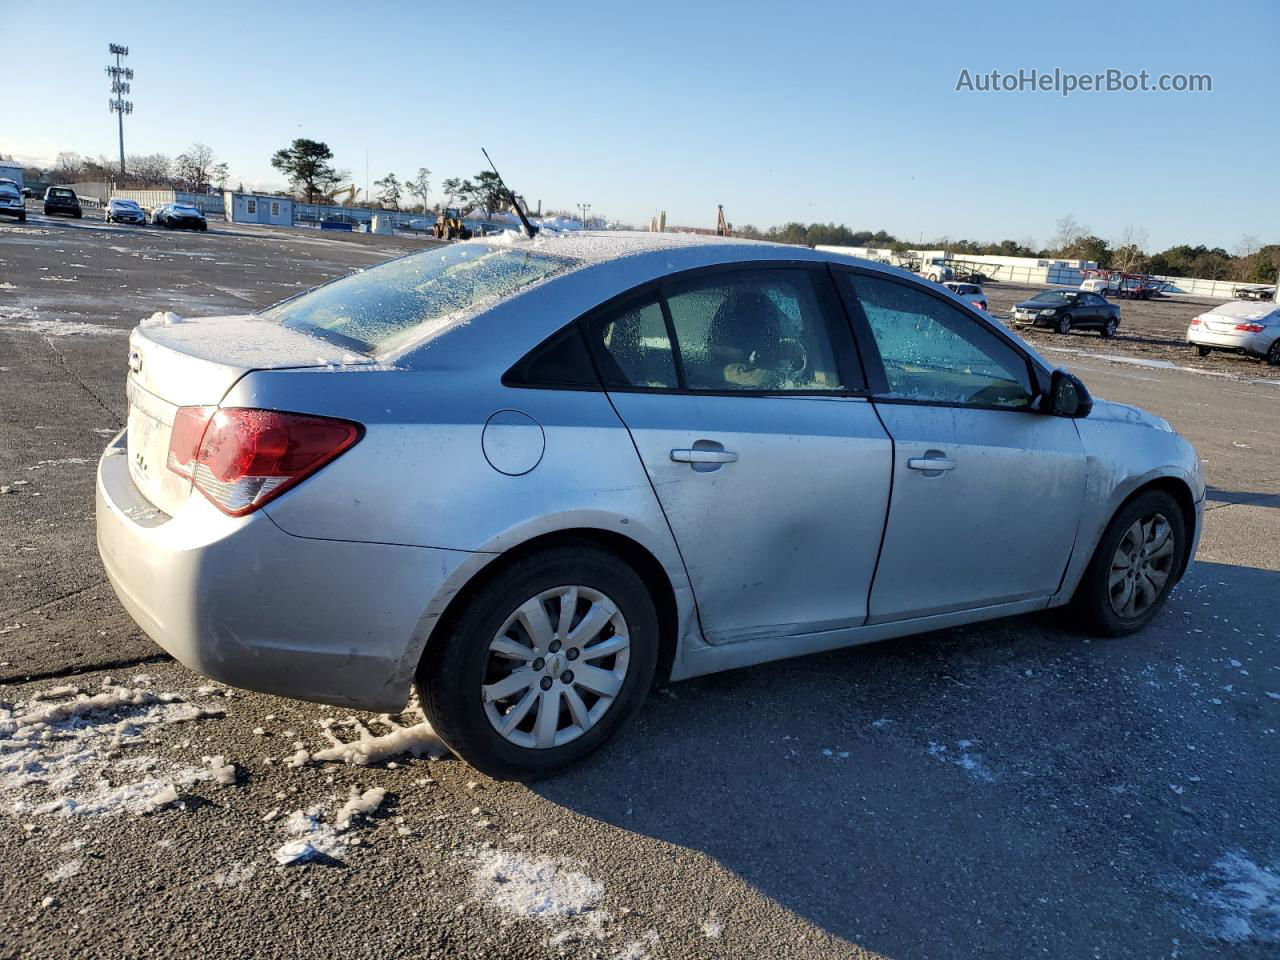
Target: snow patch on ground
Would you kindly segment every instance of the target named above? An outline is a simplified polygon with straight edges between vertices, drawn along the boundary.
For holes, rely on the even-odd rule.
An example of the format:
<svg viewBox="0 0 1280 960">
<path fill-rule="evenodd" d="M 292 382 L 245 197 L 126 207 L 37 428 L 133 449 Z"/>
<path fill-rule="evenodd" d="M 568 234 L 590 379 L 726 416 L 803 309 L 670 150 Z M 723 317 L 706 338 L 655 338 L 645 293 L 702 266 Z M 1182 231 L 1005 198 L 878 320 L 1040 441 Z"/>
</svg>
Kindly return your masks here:
<svg viewBox="0 0 1280 960">
<path fill-rule="evenodd" d="M 972 778 L 984 783 L 996 783 L 999 779 L 998 775 L 988 767 L 981 755 L 971 751 L 975 743 L 969 740 L 959 740 L 953 750 L 946 745 L 931 741 L 927 749 L 929 754 L 940 762 L 953 764 L 959 767 Z"/>
<path fill-rule="evenodd" d="M 381 763 L 398 756 L 405 755 L 421 758 L 439 759 L 449 754 L 448 749 L 436 735 L 425 719 L 407 726 L 389 715 L 381 715 L 371 722 L 385 728 L 385 732 L 374 733 L 365 723 L 354 717 L 338 721 L 327 719 L 320 721 L 321 729 L 331 746 L 310 753 L 299 745 L 297 752 L 286 761 L 290 767 L 300 767 L 310 763 L 338 762 L 363 766 Z M 355 734 L 355 739 L 342 739 L 334 732 L 335 728 L 345 728 Z"/>
<path fill-rule="evenodd" d="M 1218 859 L 1210 872 L 1196 879 L 1183 890 L 1198 904 L 1187 915 L 1187 925 L 1197 933 L 1231 943 L 1257 942 L 1267 944 L 1280 944 L 1280 868 L 1261 866 L 1254 862 L 1241 850 L 1233 850 Z"/>
<path fill-rule="evenodd" d="M 149 733 L 160 727 L 221 716 L 222 708 L 196 705 L 173 693 L 159 693 L 139 687 L 111 686 L 91 696 L 74 687 L 63 686 L 37 692 L 26 702 L 0 703 L 0 801 L 0 809 L 20 817 L 49 816 L 75 817 L 149 813 L 179 801 L 178 790 L 202 781 L 234 783 L 236 769 L 221 757 L 206 758 L 207 767 L 179 764 L 134 750 L 149 741 Z"/>
<path fill-rule="evenodd" d="M 273 856 L 277 863 L 284 866 L 323 857 L 338 859 L 348 844 L 347 832 L 377 811 L 385 799 L 386 789 L 379 787 L 371 788 L 362 792 L 352 786 L 348 799 L 330 820 L 324 804 L 318 804 L 306 810 L 296 810 L 289 814 L 284 823 L 285 833 L 292 838 L 274 851 Z"/>
<path fill-rule="evenodd" d="M 571 920 L 594 911 L 604 896 L 604 886 L 562 861 L 546 857 L 534 859 L 518 853 L 495 848 L 477 851 L 474 855 L 475 865 L 472 876 L 473 893 L 477 899 L 489 906 L 516 918 L 537 920 L 549 923 Z"/>
<path fill-rule="evenodd" d="M 28 332 L 47 337 L 110 335 L 124 335 L 129 331 L 85 322 L 55 319 L 25 318 L 0 315 L 0 330 L 16 332 Z"/>
</svg>

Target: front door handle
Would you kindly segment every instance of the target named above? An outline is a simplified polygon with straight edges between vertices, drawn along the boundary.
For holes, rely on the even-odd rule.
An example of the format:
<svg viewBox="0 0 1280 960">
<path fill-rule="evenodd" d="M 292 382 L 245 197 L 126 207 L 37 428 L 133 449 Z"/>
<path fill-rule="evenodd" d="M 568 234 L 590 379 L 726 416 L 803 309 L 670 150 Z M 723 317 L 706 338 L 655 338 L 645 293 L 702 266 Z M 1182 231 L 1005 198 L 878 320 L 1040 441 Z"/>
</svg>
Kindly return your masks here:
<svg viewBox="0 0 1280 960">
<path fill-rule="evenodd" d="M 926 456 L 928 457 L 911 458 L 907 459 L 907 468 L 922 471 L 929 473 L 934 472 L 938 473 L 955 469 L 956 463 L 952 460 L 942 457 Z"/>
<path fill-rule="evenodd" d="M 693 464 L 719 464 L 736 462 L 738 458 L 738 453 L 721 449 L 671 449 L 670 456 L 671 460 L 677 462 L 685 462 Z"/>
</svg>

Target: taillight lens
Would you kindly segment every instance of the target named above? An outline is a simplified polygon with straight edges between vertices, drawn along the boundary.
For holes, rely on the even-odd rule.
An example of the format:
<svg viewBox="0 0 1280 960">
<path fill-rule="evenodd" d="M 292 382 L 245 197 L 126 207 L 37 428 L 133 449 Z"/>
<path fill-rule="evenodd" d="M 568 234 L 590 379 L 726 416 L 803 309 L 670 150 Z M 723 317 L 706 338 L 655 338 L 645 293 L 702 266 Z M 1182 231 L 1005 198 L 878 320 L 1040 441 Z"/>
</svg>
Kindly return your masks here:
<svg viewBox="0 0 1280 960">
<path fill-rule="evenodd" d="M 222 511 L 235 517 L 248 514 L 303 480 L 356 443 L 362 433 L 358 423 L 324 417 L 247 408 L 183 407 L 177 412 L 167 461 L 170 469 L 193 480 L 193 485 Z"/>
<path fill-rule="evenodd" d="M 1234 330 L 1239 332 L 1254 333 L 1258 333 L 1262 332 L 1266 329 L 1264 325 L 1253 323 L 1240 323 L 1234 326 Z"/>
<path fill-rule="evenodd" d="M 1194 317 L 1189 325 L 1193 327 L 1201 325 L 1202 321 L 1200 317 Z"/>
<path fill-rule="evenodd" d="M 171 434 L 167 463 L 169 469 L 188 479 L 192 477 L 195 462 L 199 452 L 199 447 L 209 421 L 218 408 L 211 406 L 180 407 L 177 412 Z"/>
</svg>

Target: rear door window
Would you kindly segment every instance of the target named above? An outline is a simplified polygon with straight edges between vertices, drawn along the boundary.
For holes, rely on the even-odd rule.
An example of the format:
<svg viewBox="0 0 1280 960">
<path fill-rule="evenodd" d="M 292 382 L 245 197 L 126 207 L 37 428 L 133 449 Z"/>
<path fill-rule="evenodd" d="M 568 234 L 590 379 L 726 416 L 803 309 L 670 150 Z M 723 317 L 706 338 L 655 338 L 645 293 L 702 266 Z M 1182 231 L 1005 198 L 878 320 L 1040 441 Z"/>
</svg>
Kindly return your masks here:
<svg viewBox="0 0 1280 960">
<path fill-rule="evenodd" d="M 700 275 L 666 285 L 664 289 L 688 389 L 716 392 L 749 391 L 782 392 L 834 392 L 850 388 L 837 365 L 826 317 L 811 272 L 802 268 L 736 270 Z"/>
</svg>

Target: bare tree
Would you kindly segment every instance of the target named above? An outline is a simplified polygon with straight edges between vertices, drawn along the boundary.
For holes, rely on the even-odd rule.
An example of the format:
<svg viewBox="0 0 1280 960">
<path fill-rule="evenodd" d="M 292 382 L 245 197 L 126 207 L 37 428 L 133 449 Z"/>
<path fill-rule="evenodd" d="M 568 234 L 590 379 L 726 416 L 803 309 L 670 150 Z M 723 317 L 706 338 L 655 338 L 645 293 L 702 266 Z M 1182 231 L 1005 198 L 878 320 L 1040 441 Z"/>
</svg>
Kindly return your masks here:
<svg viewBox="0 0 1280 960">
<path fill-rule="evenodd" d="M 1239 258 L 1246 258 L 1251 256 L 1260 249 L 1260 241 L 1258 236 L 1249 234 L 1245 234 L 1241 238 L 1234 251 L 1235 256 Z"/>
<path fill-rule="evenodd" d="M 174 161 L 174 176 L 191 192 L 206 192 L 214 183 L 219 173 L 225 182 L 227 174 L 224 164 L 219 164 L 215 153 L 208 145 L 196 142 L 187 150 L 177 156 Z M 220 167 L 224 169 L 214 169 Z"/>
<path fill-rule="evenodd" d="M 1145 259 L 1145 248 L 1148 238 L 1147 231 L 1143 228 L 1126 225 L 1119 238 L 1113 246 L 1112 263 L 1115 268 L 1125 272 L 1135 271 Z"/>
<path fill-rule="evenodd" d="M 1089 234 L 1089 228 L 1077 222 L 1072 214 L 1067 214 L 1056 221 L 1056 231 L 1053 242 L 1053 250 L 1063 256 L 1069 256 L 1078 241 Z"/>
<path fill-rule="evenodd" d="M 171 178 L 173 163 L 168 155 L 161 153 L 143 155 L 128 155 L 126 166 L 129 177 L 139 184 L 147 186 L 167 184 Z"/>
</svg>

